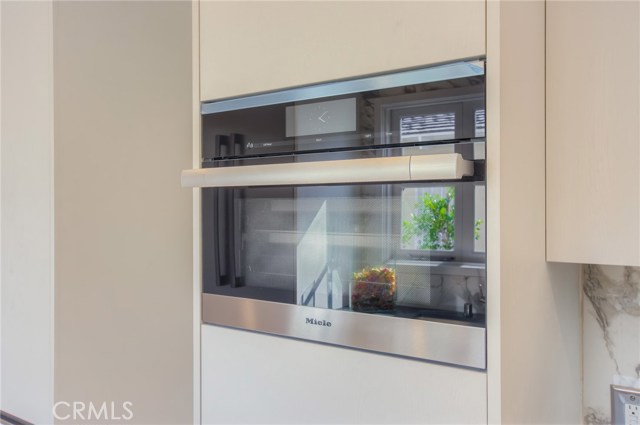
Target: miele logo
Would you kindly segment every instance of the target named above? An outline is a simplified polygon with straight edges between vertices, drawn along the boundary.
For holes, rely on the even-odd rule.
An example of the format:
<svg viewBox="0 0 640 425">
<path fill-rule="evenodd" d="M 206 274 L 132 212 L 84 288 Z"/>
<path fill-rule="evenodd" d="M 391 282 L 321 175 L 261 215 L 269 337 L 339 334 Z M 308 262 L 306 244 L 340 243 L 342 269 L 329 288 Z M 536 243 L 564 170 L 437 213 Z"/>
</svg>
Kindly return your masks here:
<svg viewBox="0 0 640 425">
<path fill-rule="evenodd" d="M 312 318 L 306 318 L 306 324 L 310 324 L 319 326 L 330 327 L 332 326 L 332 323 L 328 321 L 323 320 L 319 320 Z"/>
</svg>

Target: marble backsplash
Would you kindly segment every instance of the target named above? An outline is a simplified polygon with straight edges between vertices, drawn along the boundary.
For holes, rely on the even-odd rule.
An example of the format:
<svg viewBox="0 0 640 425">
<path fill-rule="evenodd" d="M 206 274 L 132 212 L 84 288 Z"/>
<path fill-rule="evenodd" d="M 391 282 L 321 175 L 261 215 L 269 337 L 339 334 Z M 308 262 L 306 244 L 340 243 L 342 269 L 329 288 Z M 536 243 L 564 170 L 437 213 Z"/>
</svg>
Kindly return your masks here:
<svg viewBox="0 0 640 425">
<path fill-rule="evenodd" d="M 630 386 L 640 386 L 640 267 L 585 265 L 583 271 L 583 403 L 584 423 L 589 424 L 611 424 L 610 384 L 614 383 Z"/>
</svg>

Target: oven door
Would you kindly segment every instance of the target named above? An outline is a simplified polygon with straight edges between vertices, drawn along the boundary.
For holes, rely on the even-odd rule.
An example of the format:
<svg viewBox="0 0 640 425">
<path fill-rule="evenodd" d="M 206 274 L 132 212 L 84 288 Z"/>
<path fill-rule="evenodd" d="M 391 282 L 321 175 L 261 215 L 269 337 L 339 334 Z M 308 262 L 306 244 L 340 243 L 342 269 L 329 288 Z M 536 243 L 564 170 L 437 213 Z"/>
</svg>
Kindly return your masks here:
<svg viewBox="0 0 640 425">
<path fill-rule="evenodd" d="M 484 182 L 473 178 L 473 163 L 455 154 L 447 154 L 221 167 L 187 171 L 183 175 L 183 185 L 202 187 L 202 274 L 204 322 L 479 368 L 485 368 L 484 292 L 485 272 L 484 246 L 478 234 L 484 232 Z"/>
</svg>

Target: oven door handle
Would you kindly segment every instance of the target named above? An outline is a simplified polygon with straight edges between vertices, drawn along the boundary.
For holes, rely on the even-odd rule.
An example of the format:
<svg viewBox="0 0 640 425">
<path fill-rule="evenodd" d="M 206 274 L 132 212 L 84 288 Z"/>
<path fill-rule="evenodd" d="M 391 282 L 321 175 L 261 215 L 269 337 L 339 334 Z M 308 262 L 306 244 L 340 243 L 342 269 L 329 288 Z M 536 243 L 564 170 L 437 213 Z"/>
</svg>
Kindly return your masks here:
<svg viewBox="0 0 640 425">
<path fill-rule="evenodd" d="M 182 172 L 181 181 L 183 187 L 241 187 L 309 185 L 400 182 L 444 180 L 458 180 L 465 176 L 472 176 L 474 171 L 473 161 L 464 160 L 459 153 L 444 154 L 340 160 L 240 166 L 186 170 Z"/>
<path fill-rule="evenodd" d="M 241 237 L 240 220 L 237 202 L 240 196 L 241 189 L 219 187 L 214 192 L 215 224 L 215 235 L 217 241 L 215 259 L 216 279 L 216 285 L 229 285 L 234 288 L 242 285 L 242 274 L 240 261 Z M 221 157 L 241 154 L 243 137 L 235 133 L 230 136 L 220 136 L 218 140 Z M 212 169 L 217 171 L 232 168 L 222 162 L 220 166 Z"/>
<path fill-rule="evenodd" d="M 232 287 L 236 287 L 243 286 L 242 278 L 241 251 L 242 238 L 241 227 L 241 212 L 237 201 L 242 199 L 241 193 L 243 189 L 225 189 L 227 199 L 226 210 L 224 213 L 227 229 L 226 228 L 227 236 L 226 245 L 223 249 L 227 249 L 227 259 L 228 263 L 227 270 L 228 273 L 227 282 Z"/>
</svg>

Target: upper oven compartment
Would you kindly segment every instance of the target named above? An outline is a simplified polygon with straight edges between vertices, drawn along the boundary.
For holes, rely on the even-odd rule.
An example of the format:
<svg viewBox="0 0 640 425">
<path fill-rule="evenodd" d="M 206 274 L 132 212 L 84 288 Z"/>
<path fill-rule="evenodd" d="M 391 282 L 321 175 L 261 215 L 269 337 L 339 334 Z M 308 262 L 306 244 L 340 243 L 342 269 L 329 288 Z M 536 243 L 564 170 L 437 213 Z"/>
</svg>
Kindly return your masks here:
<svg viewBox="0 0 640 425">
<path fill-rule="evenodd" d="M 235 99 L 222 100 L 202 104 L 202 160 L 204 164 L 222 160 L 330 152 L 340 152 L 404 146 L 401 155 L 452 152 L 446 148 L 428 149 L 423 146 L 477 141 L 484 139 L 484 63 L 479 61 L 454 63 L 439 66 L 347 81 L 334 82 Z M 345 156 L 333 156 L 343 160 Z M 322 159 L 331 159 L 326 154 Z"/>
</svg>

